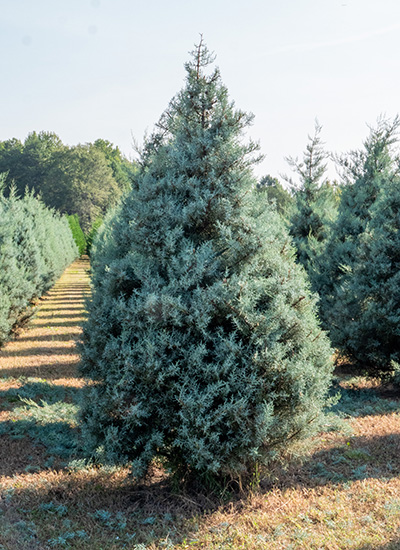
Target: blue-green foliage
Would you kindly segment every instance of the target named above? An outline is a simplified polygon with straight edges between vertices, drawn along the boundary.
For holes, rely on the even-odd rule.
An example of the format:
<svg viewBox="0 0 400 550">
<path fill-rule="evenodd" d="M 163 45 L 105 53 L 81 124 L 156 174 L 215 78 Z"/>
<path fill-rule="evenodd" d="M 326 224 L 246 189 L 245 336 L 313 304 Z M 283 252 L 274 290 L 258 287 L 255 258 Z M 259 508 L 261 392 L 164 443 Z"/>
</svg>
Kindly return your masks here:
<svg viewBox="0 0 400 550">
<path fill-rule="evenodd" d="M 363 150 L 354 152 L 342 160 L 346 178 L 337 219 L 328 245 L 324 265 L 326 270 L 321 272 L 321 285 L 324 290 L 321 294 L 322 304 L 321 311 L 325 326 L 329 329 L 333 344 L 346 356 L 371 374 L 387 374 L 393 370 L 400 359 L 398 341 L 400 330 L 398 275 L 400 251 L 398 239 L 399 225 L 398 211 L 400 203 L 399 196 L 399 161 L 394 152 L 400 120 L 396 119 L 392 122 L 381 120 L 365 142 Z"/>
<path fill-rule="evenodd" d="M 60 457 L 69 461 L 73 459 L 75 463 L 79 458 L 79 452 L 77 422 L 79 394 L 80 390 L 53 384 L 44 380 L 28 379 L 21 380 L 22 385 L 15 388 L 10 388 L 0 392 L 0 398 L 14 405 L 10 419 L 0 423 L 0 434 L 7 434 L 16 439 L 23 438 L 29 435 L 29 437 L 45 446 L 50 456 L 48 464 L 51 464 L 55 456 Z"/>
<path fill-rule="evenodd" d="M 7 340 L 12 330 L 19 322 L 26 309 L 35 298 L 39 297 L 50 287 L 77 255 L 77 250 L 67 220 L 46 207 L 39 199 L 28 193 L 22 198 L 17 197 L 12 189 L 8 198 L 0 194 L 0 344 Z"/>
<path fill-rule="evenodd" d="M 101 228 L 93 249 L 93 296 L 89 308 L 89 319 L 85 327 L 81 372 L 95 382 L 87 386 L 82 406 L 82 429 L 87 452 L 103 461 L 131 463 L 134 475 L 144 476 L 153 457 L 163 458 L 175 473 L 189 470 L 205 475 L 247 475 L 312 430 L 326 401 L 331 369 L 330 346 L 316 319 L 314 297 L 310 294 L 304 269 L 296 264 L 290 238 L 278 213 L 260 200 L 251 168 L 257 147 L 254 143 L 242 144 L 242 134 L 253 118 L 234 107 L 216 69 L 208 73 L 210 54 L 201 44 L 188 64 L 186 87 L 174 98 L 144 150 L 141 169 L 132 188 L 115 213 Z"/>
<path fill-rule="evenodd" d="M 326 157 L 320 137 L 321 127 L 316 123 L 314 136 L 309 138 L 302 163 L 289 157 L 288 162 L 298 175 L 300 179 L 299 185 L 295 186 L 294 203 L 291 209 L 290 222 L 290 232 L 296 247 L 298 260 L 304 267 L 309 275 L 313 291 L 320 293 L 320 263 L 325 260 L 324 255 L 326 245 L 330 236 L 331 226 L 337 215 L 337 202 L 335 196 L 335 188 L 325 179 L 326 169 Z"/>
<path fill-rule="evenodd" d="M 395 176 L 390 180 L 383 182 L 379 193 L 369 211 L 370 217 L 364 231 L 359 237 L 358 254 L 346 286 L 346 291 L 352 299 L 352 311 L 357 313 L 348 322 L 346 329 L 346 351 L 358 364 L 363 366 L 371 375 L 386 376 L 394 374 L 399 383 L 400 365 L 400 348 L 399 344 L 400 334 L 400 177 Z"/>
</svg>

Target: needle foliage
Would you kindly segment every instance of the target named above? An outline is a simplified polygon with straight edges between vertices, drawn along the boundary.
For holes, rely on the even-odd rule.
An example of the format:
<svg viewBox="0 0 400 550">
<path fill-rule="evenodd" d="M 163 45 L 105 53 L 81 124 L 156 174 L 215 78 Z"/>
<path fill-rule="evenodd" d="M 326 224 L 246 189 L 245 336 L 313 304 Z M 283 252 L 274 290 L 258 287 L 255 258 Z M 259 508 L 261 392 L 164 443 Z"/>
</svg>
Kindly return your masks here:
<svg viewBox="0 0 400 550">
<path fill-rule="evenodd" d="M 32 302 L 50 288 L 68 265 L 74 260 L 78 252 L 67 220 L 54 211 L 49 209 L 37 198 L 31 193 L 27 192 L 23 198 L 17 196 L 13 187 L 6 199 L 1 192 L 1 184 L 4 178 L 0 182 L 0 346 L 8 339 L 12 331 L 28 313 L 26 309 Z"/>
<path fill-rule="evenodd" d="M 82 426 L 87 452 L 101 461 L 131 464 L 134 475 L 143 477 L 155 456 L 163 460 L 176 473 L 192 472 L 200 476 L 245 477 L 312 431 L 324 405 L 331 372 L 330 346 L 317 321 L 314 302 L 303 268 L 296 264 L 291 240 L 278 213 L 260 201 L 252 168 L 259 147 L 252 142 L 244 143 L 243 134 L 253 117 L 235 108 L 205 45 L 201 42 L 186 65 L 186 85 L 173 99 L 144 148 L 141 167 L 133 187 L 116 212 L 101 228 L 93 249 L 93 297 L 89 307 L 89 318 L 85 328 L 81 372 L 93 382 L 87 386 L 82 407 Z"/>
</svg>

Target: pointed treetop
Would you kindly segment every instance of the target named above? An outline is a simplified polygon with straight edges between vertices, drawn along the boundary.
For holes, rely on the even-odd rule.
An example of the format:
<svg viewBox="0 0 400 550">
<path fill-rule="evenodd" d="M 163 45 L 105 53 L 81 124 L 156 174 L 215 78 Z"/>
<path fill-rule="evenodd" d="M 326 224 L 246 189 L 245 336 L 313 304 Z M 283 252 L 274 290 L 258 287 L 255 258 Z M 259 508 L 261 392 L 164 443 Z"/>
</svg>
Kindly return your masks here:
<svg viewBox="0 0 400 550">
<path fill-rule="evenodd" d="M 327 155 L 324 149 L 324 144 L 321 139 L 320 135 L 322 130 L 322 127 L 316 118 L 314 129 L 314 136 L 308 135 L 308 142 L 301 161 L 297 158 L 290 157 L 285 157 L 286 161 L 295 173 L 296 172 L 300 177 L 300 183 L 296 184 L 290 177 L 284 176 L 284 178 L 294 190 L 304 189 L 312 187 L 317 189 L 327 182 L 323 178 L 326 172 L 327 166 L 325 162 Z"/>
<path fill-rule="evenodd" d="M 195 44 L 194 50 L 189 52 L 192 58 L 193 59 L 185 64 L 185 68 L 190 72 L 195 71 L 197 78 L 199 79 L 201 75 L 201 69 L 215 62 L 216 57 L 215 53 L 210 51 L 204 42 L 202 33 L 200 35 L 200 40 L 199 44 Z"/>
</svg>

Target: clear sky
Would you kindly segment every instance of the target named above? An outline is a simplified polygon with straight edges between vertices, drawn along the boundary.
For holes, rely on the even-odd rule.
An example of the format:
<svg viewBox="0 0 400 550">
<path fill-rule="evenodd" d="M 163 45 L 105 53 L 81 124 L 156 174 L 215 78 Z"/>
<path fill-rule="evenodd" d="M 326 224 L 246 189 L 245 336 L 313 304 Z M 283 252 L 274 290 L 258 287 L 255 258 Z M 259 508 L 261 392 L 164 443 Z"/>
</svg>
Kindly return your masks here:
<svg viewBox="0 0 400 550">
<path fill-rule="evenodd" d="M 328 150 L 341 152 L 360 147 L 368 132 L 367 124 L 374 125 L 378 116 L 385 113 L 390 119 L 400 111 L 400 0 L 204 0 L 195 2 L 184 0 L 0 0 L 0 140 L 16 137 L 23 140 L 30 131 L 52 130 L 68 145 L 93 141 L 100 137 L 117 144 L 126 156 L 132 156 L 132 136 L 140 142 L 146 130 L 150 131 L 173 95 L 182 87 L 185 75 L 183 65 L 202 32 L 209 48 L 216 53 L 223 80 L 237 106 L 256 115 L 248 134 L 260 143 L 265 159 L 256 171 L 257 175 L 291 173 L 284 156 L 301 156 L 317 117 L 323 128 L 322 136 Z"/>
</svg>

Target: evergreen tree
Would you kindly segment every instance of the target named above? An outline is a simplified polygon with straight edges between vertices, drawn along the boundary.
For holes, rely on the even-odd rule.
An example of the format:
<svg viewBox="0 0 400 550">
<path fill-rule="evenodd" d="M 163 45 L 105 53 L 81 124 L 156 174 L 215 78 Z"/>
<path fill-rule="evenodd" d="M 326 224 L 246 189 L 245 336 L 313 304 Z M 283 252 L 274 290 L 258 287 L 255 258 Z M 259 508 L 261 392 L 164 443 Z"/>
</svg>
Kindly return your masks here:
<svg viewBox="0 0 400 550">
<path fill-rule="evenodd" d="M 0 345 L 8 339 L 12 330 L 20 323 L 21 318 L 28 315 L 26 309 L 34 299 L 42 295 L 50 287 L 77 255 L 77 251 L 66 219 L 62 219 L 58 214 L 46 208 L 42 202 L 34 197 L 32 193 L 26 193 L 23 198 L 19 198 L 16 193 L 15 187 L 11 187 L 8 199 L 0 191 Z M 5 187 L 5 179 L 3 175 L 0 179 L 0 190 Z"/>
<path fill-rule="evenodd" d="M 242 135 L 253 117 L 235 108 L 217 70 L 207 71 L 213 58 L 201 42 L 187 66 L 186 87 L 173 99 L 144 150 L 141 169 L 131 192 L 124 198 L 114 217 L 105 222 L 94 245 L 93 299 L 89 305 L 89 319 L 85 327 L 81 373 L 95 382 L 87 386 L 82 407 L 82 428 L 87 451 L 104 461 L 131 463 L 134 475 L 144 476 L 153 457 L 163 458 L 174 472 L 189 471 L 208 476 L 241 476 L 250 473 L 258 463 L 262 465 L 312 430 L 326 401 L 331 369 L 329 345 L 316 320 L 314 299 L 310 296 L 304 270 L 296 265 L 289 237 L 277 212 L 260 203 L 251 169 L 257 145 L 242 143 Z"/>
<path fill-rule="evenodd" d="M 390 189 L 391 182 L 397 177 L 399 162 L 394 152 L 400 120 L 397 118 L 392 122 L 383 119 L 379 120 L 376 128 L 372 128 L 363 149 L 351 152 L 347 155 L 338 159 L 343 169 L 344 184 L 342 190 L 338 216 L 333 228 L 330 240 L 327 246 L 323 270 L 320 275 L 321 301 L 321 314 L 325 327 L 329 330 L 332 342 L 343 354 L 354 358 L 353 332 L 354 320 L 360 316 L 362 308 L 353 278 L 356 267 L 360 262 L 360 246 L 374 210 L 374 204 L 383 188 Z"/>
<path fill-rule="evenodd" d="M 360 236 L 357 256 L 347 287 L 347 293 L 353 298 L 353 311 L 358 314 L 352 317 L 344 328 L 345 336 L 345 352 L 350 359 L 365 370 L 368 374 L 386 378 L 391 377 L 394 370 L 399 374 L 400 351 L 400 181 L 398 176 L 386 181 L 369 210 L 369 220 L 364 231 Z"/>
<path fill-rule="evenodd" d="M 262 177 L 257 185 L 257 188 L 260 193 L 265 194 L 267 200 L 276 206 L 277 211 L 286 219 L 289 211 L 293 202 L 293 198 L 289 191 L 283 187 L 277 178 L 276 178 L 269 175 Z"/>
<path fill-rule="evenodd" d="M 316 122 L 314 136 L 310 137 L 302 162 L 288 156 L 287 160 L 301 180 L 297 187 L 290 179 L 292 185 L 295 189 L 294 200 L 290 218 L 290 231 L 296 247 L 298 260 L 304 267 L 309 275 L 313 290 L 320 293 L 319 282 L 319 265 L 329 236 L 331 225 L 337 214 L 337 203 L 333 186 L 325 179 L 326 169 L 326 155 L 320 138 L 321 126 Z"/>
<path fill-rule="evenodd" d="M 135 163 L 130 161 L 124 157 L 118 147 L 115 146 L 107 140 L 101 139 L 97 139 L 93 145 L 98 149 L 103 152 L 108 164 L 112 171 L 114 177 L 121 191 L 126 191 L 131 186 L 134 176 L 137 170 L 137 167 Z"/>
</svg>

